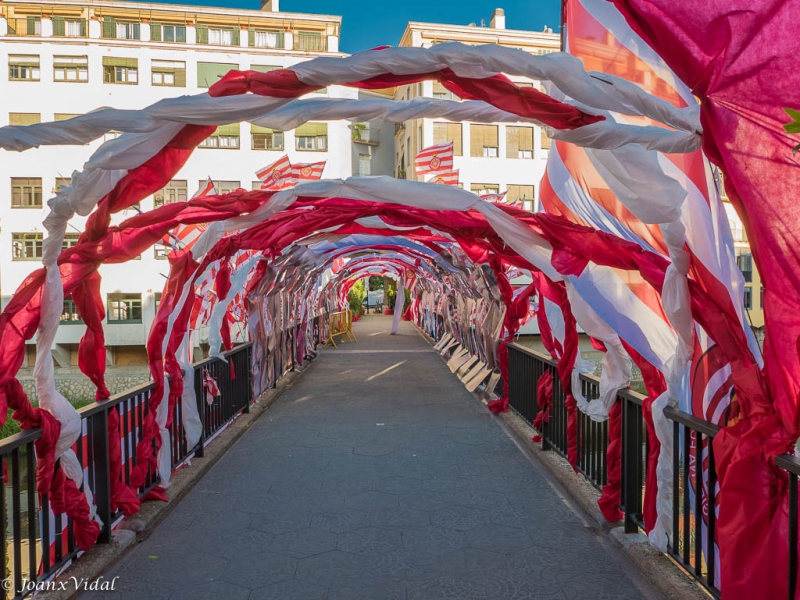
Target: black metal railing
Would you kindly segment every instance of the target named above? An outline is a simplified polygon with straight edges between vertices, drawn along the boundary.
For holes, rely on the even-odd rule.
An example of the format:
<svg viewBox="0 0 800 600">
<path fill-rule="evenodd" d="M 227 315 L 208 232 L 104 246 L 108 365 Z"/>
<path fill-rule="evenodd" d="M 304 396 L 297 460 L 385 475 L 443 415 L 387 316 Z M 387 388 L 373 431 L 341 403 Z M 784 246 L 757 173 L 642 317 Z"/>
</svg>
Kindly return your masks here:
<svg viewBox="0 0 800 600">
<path fill-rule="evenodd" d="M 719 598 L 720 592 L 717 586 L 717 550 L 715 545 L 717 476 L 712 440 L 720 430 L 718 426 L 668 406 L 663 412 L 673 423 L 673 445 L 672 534 L 668 540 L 668 552 L 678 562 L 714 597 Z"/>
<path fill-rule="evenodd" d="M 53 512 L 47 494 L 41 495 L 41 504 L 36 486 L 36 457 L 33 444 L 41 437 L 41 429 L 31 429 L 0 440 L 0 461 L 7 476 L 0 498 L 4 517 L 0 521 L 0 533 L 6 541 L 6 552 L 1 553 L 4 577 L 13 581 L 13 589 L 7 590 L 6 597 L 22 598 L 33 592 L 35 582 L 47 580 L 79 553 L 70 519 L 64 514 Z M 109 543 L 113 526 L 122 515 L 120 511 L 112 511 L 109 447 L 114 440 L 109 433 L 109 420 L 117 417 L 121 462 L 120 480 L 130 485 L 132 471 L 137 464 L 137 444 L 141 440 L 153 384 L 149 383 L 113 396 L 106 401 L 78 409 L 83 430 L 73 448 L 85 474 L 83 486 L 92 492 L 98 517 L 103 523 L 98 542 Z M 201 439 L 194 448 L 188 447 L 183 428 L 183 407 L 181 398 L 177 401 L 169 429 L 171 436 L 171 463 L 174 470 L 193 454 L 202 456 L 204 445 L 240 413 L 247 412 L 252 399 L 251 374 L 252 344 L 247 342 L 223 354 L 227 362 L 214 358 L 195 364 L 195 390 L 202 427 Z M 216 381 L 221 394 L 207 401 L 203 386 L 203 372 L 208 372 Z M 148 468 L 143 485 L 135 490 L 141 499 L 159 483 L 158 475 Z M 293 344 L 296 337 L 293 327 L 287 338 Z M 55 469 L 62 468 L 58 460 Z"/>
<path fill-rule="evenodd" d="M 549 356 L 513 343 L 508 345 L 509 353 L 509 407 L 532 426 L 541 408 L 537 390 L 540 379 L 548 371 L 552 379 L 552 396 L 549 412 L 549 419 L 543 420 L 539 432 L 542 438 L 542 450 L 552 449 L 566 458 L 569 453 L 569 413 L 564 392 L 557 371 L 557 363 Z M 621 509 L 625 516 L 625 532 L 634 532 L 644 527 L 642 511 L 649 446 L 642 410 L 643 395 L 629 390 L 621 390 L 616 394 L 622 410 L 621 483 Z M 575 442 L 577 447 L 576 468 L 599 490 L 608 482 L 608 446 L 609 442 L 608 421 L 598 422 L 577 409 Z M 581 377 L 581 392 L 588 402 L 599 397 L 599 378 L 584 373 Z"/>
<path fill-rule="evenodd" d="M 800 458 L 789 454 L 776 457 L 776 466 L 787 471 L 789 488 L 788 499 L 788 536 L 789 540 L 788 547 L 788 600 L 795 600 L 798 588 L 798 479 L 800 475 Z"/>
</svg>

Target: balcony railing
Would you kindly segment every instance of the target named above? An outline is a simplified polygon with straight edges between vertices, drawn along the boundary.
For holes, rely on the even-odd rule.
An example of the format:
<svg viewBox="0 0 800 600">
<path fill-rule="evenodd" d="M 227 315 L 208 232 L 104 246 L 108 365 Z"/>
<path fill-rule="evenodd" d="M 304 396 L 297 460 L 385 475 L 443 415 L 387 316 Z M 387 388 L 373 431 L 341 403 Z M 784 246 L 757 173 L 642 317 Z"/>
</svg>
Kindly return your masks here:
<svg viewBox="0 0 800 600">
<path fill-rule="evenodd" d="M 362 124 L 354 124 L 352 127 L 352 139 L 354 142 L 369 145 L 379 145 L 379 130 L 374 128 L 367 127 Z"/>
<path fill-rule="evenodd" d="M 12 18 L 8 20 L 8 26 L 7 31 L 9 36 L 41 36 L 41 18 L 37 17 L 23 17 L 21 18 Z"/>
</svg>

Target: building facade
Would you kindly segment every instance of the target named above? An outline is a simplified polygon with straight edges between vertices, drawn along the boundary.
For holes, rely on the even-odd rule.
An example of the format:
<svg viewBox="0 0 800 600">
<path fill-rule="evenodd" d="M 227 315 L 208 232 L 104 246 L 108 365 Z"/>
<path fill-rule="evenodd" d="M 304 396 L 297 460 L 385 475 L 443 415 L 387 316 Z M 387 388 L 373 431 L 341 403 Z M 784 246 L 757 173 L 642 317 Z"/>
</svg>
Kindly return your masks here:
<svg viewBox="0 0 800 600">
<path fill-rule="evenodd" d="M 0 89 L 5 100 L 0 117 L 0 125 L 20 125 L 66 119 L 105 106 L 138 110 L 164 98 L 202 93 L 230 69 L 275 70 L 317 56 L 338 56 L 341 17 L 278 12 L 277 0 L 266 2 L 261 11 L 123 2 L 55 0 L 46 2 L 14 0 L 0 4 L 0 63 L 8 67 L 0 78 Z M 259 186 L 255 172 L 287 153 L 293 162 L 327 162 L 323 178 L 343 178 L 364 172 L 391 174 L 393 145 L 390 132 L 381 148 L 379 129 L 339 121 L 311 123 L 283 133 L 242 123 L 220 127 L 195 153 L 167 188 L 140 202 L 140 210 L 149 210 L 162 203 L 189 199 L 209 176 L 220 192 Z M 40 264 L 47 201 L 102 144 L 102 138 L 84 146 L 39 148 L 21 153 L 3 151 L 0 166 L 0 297 L 4 306 L 25 277 Z M 157 246 L 129 264 L 101 266 L 102 294 L 106 302 L 106 333 L 111 365 L 146 364 L 144 345 L 168 271 L 167 247 Z M 66 300 L 53 354 L 60 368 L 77 364 L 77 344 L 85 330 L 70 299 Z M 357 98 L 360 91 L 333 85 L 310 97 Z M 64 245 L 74 244 L 86 220 L 76 216 Z M 133 208 L 113 217 L 116 223 L 137 213 Z M 30 344 L 28 362 L 32 366 L 34 345 Z"/>
<path fill-rule="evenodd" d="M 452 141 L 454 145 L 454 169 L 459 170 L 459 186 L 479 194 L 506 193 L 506 202 L 521 202 L 529 211 L 534 209 L 538 198 L 539 184 L 544 173 L 550 141 L 542 127 L 523 122 L 517 124 L 487 123 L 453 123 L 444 119 L 425 119 L 408 120 L 396 127 L 395 144 L 395 176 L 402 178 L 423 180 L 414 173 L 414 157 L 424 148 L 443 142 Z M 505 16 L 502 9 L 496 9 L 488 27 L 471 25 L 465 26 L 409 22 L 401 40 L 399 46 L 427 47 L 446 41 L 456 41 L 471 45 L 494 44 L 521 49 L 534 54 L 544 54 L 560 50 L 560 36 L 549 30 L 542 32 L 520 31 L 505 28 Z M 419 96 L 459 100 L 438 82 L 426 81 L 418 84 L 397 87 L 395 99 L 409 100 Z M 539 81 L 514 77 L 513 81 L 519 86 L 542 88 Z"/>
</svg>

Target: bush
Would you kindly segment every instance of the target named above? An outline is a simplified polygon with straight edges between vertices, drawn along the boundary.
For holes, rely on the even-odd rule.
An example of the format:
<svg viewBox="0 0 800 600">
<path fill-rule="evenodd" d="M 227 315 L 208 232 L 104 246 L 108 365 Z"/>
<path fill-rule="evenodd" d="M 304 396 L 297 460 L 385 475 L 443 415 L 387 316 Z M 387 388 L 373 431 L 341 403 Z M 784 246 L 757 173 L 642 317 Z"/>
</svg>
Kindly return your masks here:
<svg viewBox="0 0 800 600">
<path fill-rule="evenodd" d="M 355 283 L 349 292 L 348 298 L 350 309 L 353 315 L 361 315 L 363 311 L 363 301 L 366 296 L 366 292 L 363 280 L 363 278 Z"/>
</svg>

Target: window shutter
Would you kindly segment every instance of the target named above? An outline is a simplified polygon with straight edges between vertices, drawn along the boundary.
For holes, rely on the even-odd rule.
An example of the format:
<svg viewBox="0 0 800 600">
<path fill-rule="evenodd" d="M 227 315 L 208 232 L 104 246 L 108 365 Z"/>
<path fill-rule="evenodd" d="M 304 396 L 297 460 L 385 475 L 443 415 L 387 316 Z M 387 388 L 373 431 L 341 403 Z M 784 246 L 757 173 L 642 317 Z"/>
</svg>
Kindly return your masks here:
<svg viewBox="0 0 800 600">
<path fill-rule="evenodd" d="M 314 136 L 312 137 L 327 135 L 327 123 L 307 123 L 302 125 L 296 129 L 296 136 Z"/>
<path fill-rule="evenodd" d="M 37 18 L 33 16 L 27 16 L 27 35 L 31 36 L 36 35 L 36 28 Z"/>
<path fill-rule="evenodd" d="M 103 38 L 116 38 L 116 24 L 115 19 L 108 17 L 104 17 L 103 22 Z"/>
<path fill-rule="evenodd" d="M 277 66 L 263 65 L 251 65 L 250 70 L 258 72 L 265 73 L 280 69 L 281 67 Z"/>
<path fill-rule="evenodd" d="M 87 24 L 86 20 L 81 20 L 80 25 L 80 33 L 81 37 L 86 37 L 87 33 Z"/>
<path fill-rule="evenodd" d="M 520 129 L 522 128 L 509 126 L 506 129 L 506 140 L 507 144 L 506 151 L 506 158 L 511 159 L 515 159 L 519 157 L 520 141 Z"/>
<path fill-rule="evenodd" d="M 519 149 L 525 151 L 533 151 L 533 127 L 518 127 L 519 133 Z"/>
<path fill-rule="evenodd" d="M 208 44 L 208 29 L 209 29 L 207 25 L 197 25 L 196 28 L 197 39 L 197 43 L 204 44 Z"/>
<path fill-rule="evenodd" d="M 162 41 L 162 25 L 159 23 L 151 23 L 150 28 L 150 41 Z"/>
<path fill-rule="evenodd" d="M 186 68 L 182 69 L 176 69 L 174 72 L 175 87 L 186 87 Z"/>
<path fill-rule="evenodd" d="M 124 67 L 129 68 L 138 69 L 138 59 L 133 58 L 107 57 L 103 57 L 103 67 Z"/>
<path fill-rule="evenodd" d="M 551 138 L 547 135 L 546 130 L 543 126 L 541 129 L 541 145 L 542 149 L 551 149 Z"/>
<path fill-rule="evenodd" d="M 498 131 L 497 126 L 491 125 L 482 125 L 472 124 L 470 130 L 471 140 L 470 144 L 471 148 L 470 153 L 472 157 L 484 157 L 483 150 L 486 147 L 498 147 Z"/>
<path fill-rule="evenodd" d="M 272 129 L 271 128 L 263 127 L 251 124 L 251 134 L 267 134 L 282 133 L 278 130 Z"/>
<path fill-rule="evenodd" d="M 232 45 L 235 46 L 239 46 L 240 42 L 240 29 L 236 28 L 232 30 L 231 36 L 232 40 Z"/>
<path fill-rule="evenodd" d="M 53 27 L 53 36 L 65 36 L 65 19 L 62 17 L 55 17 L 55 15 L 52 19 Z"/>
<path fill-rule="evenodd" d="M 462 156 L 462 125 L 459 123 L 434 123 L 434 138 L 433 143 L 436 144 L 452 141 L 454 149 L 454 156 Z"/>
<path fill-rule="evenodd" d="M 248 44 L 251 48 L 255 46 L 255 30 L 249 28 L 248 33 Z"/>
<path fill-rule="evenodd" d="M 434 80 L 433 85 L 433 92 L 434 96 L 441 95 L 445 95 L 449 92 L 448 91 L 440 82 Z"/>
<path fill-rule="evenodd" d="M 223 125 L 218 127 L 215 133 L 216 135 L 225 136 L 240 136 L 240 123 L 232 123 L 234 124 Z"/>
<path fill-rule="evenodd" d="M 12 125 L 24 126 L 33 124 L 37 124 L 41 122 L 41 115 L 38 113 L 9 113 L 9 124 Z"/>
</svg>

